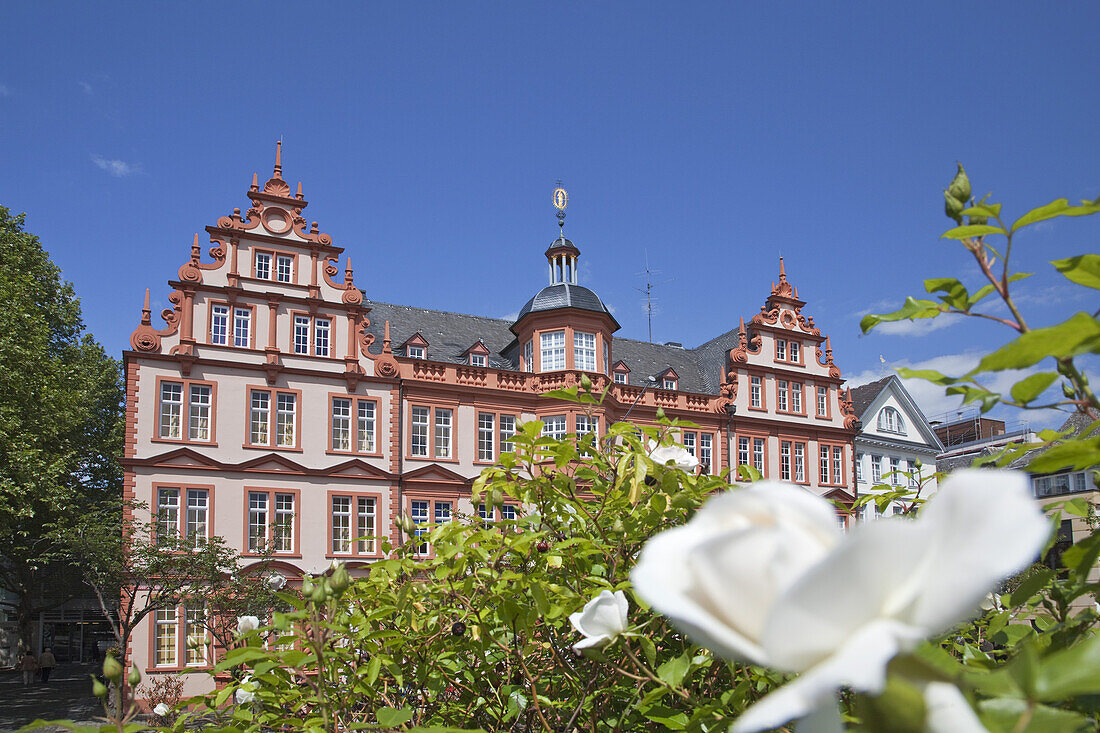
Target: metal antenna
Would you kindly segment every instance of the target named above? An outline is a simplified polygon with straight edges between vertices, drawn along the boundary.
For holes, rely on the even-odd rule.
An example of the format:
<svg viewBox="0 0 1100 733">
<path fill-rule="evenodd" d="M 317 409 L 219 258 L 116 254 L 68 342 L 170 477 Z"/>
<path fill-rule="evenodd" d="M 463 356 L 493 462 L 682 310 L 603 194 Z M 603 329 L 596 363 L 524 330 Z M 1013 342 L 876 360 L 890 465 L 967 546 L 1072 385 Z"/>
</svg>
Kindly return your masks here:
<svg viewBox="0 0 1100 733">
<path fill-rule="evenodd" d="M 648 250 L 644 248 L 645 258 L 645 270 L 641 273 L 635 273 L 639 276 L 644 275 L 646 278 L 645 288 L 634 288 L 646 296 L 646 308 L 648 324 L 648 339 L 652 344 L 652 320 L 655 304 L 652 295 L 653 288 L 657 286 L 671 281 L 671 278 L 656 283 L 652 281 L 652 275 L 661 273 L 659 271 L 650 269 L 648 262 Z"/>
</svg>

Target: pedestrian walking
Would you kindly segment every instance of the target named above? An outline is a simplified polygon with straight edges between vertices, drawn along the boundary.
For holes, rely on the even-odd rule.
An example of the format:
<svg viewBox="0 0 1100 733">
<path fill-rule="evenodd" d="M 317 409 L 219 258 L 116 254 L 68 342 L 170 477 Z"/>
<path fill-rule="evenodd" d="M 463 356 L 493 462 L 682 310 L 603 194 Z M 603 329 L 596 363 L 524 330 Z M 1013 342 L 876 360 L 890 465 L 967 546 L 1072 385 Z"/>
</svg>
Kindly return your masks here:
<svg viewBox="0 0 1100 733">
<path fill-rule="evenodd" d="M 43 683 L 48 683 L 51 672 L 56 665 L 56 660 L 52 652 L 51 648 L 47 647 L 43 652 L 38 661 L 38 666 L 41 673 L 41 679 Z"/>
<path fill-rule="evenodd" d="M 20 664 L 21 671 L 22 669 L 24 685 L 26 686 L 32 683 L 37 666 L 37 659 L 31 651 L 27 649 L 22 658 Z"/>
</svg>

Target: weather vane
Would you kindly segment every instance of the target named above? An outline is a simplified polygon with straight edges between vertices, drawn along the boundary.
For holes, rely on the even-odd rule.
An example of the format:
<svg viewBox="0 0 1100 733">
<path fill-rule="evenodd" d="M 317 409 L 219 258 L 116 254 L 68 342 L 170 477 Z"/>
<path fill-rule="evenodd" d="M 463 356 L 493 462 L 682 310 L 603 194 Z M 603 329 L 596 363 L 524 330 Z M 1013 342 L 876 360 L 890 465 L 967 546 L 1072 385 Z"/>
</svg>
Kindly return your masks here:
<svg viewBox="0 0 1100 733">
<path fill-rule="evenodd" d="M 559 227 L 563 232 L 564 223 L 566 214 L 565 210 L 568 204 L 568 196 L 567 192 L 562 185 L 562 181 L 559 179 L 556 187 L 553 193 L 553 203 L 557 211 L 556 216 L 558 220 Z"/>
</svg>

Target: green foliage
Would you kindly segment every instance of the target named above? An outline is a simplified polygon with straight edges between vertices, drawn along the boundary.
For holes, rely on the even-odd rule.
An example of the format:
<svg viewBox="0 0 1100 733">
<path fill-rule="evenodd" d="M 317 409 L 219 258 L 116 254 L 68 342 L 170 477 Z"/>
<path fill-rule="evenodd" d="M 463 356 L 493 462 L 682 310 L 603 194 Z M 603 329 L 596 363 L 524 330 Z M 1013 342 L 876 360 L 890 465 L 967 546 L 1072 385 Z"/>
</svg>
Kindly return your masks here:
<svg viewBox="0 0 1100 733">
<path fill-rule="evenodd" d="M 57 531 L 57 523 L 71 515 L 94 511 L 110 503 L 121 493 L 121 470 L 116 460 L 122 452 L 122 383 L 119 365 L 85 332 L 77 298 L 35 236 L 23 231 L 24 217 L 0 206 L 0 359 L 0 371 L 4 376 L 4 389 L 0 391 L 0 588 L 11 593 L 13 598 L 1 602 L 14 607 L 26 643 L 29 621 L 39 609 L 34 602 L 55 605 L 80 589 L 79 577 L 71 567 L 67 536 Z"/>
</svg>

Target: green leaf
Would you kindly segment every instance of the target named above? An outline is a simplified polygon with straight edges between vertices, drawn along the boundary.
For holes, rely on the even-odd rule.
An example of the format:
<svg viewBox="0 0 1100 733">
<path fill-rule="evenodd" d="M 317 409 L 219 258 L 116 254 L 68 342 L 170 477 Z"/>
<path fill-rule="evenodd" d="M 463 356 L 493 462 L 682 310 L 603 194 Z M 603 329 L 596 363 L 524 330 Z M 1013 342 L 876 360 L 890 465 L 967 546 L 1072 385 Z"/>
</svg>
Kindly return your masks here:
<svg viewBox="0 0 1100 733">
<path fill-rule="evenodd" d="M 1068 548 L 1063 552 L 1061 560 L 1063 566 L 1074 571 L 1081 576 L 1086 576 L 1100 555 L 1100 533 L 1095 533 Z"/>
<path fill-rule="evenodd" d="M 660 724 L 671 730 L 685 730 L 688 720 L 686 713 L 680 712 L 661 706 L 653 706 L 644 713 L 647 719 Z"/>
<path fill-rule="evenodd" d="M 412 719 L 414 714 L 412 710 L 405 708 L 398 709 L 387 707 L 383 707 L 376 710 L 376 716 L 378 724 L 385 728 L 396 727 L 405 723 Z"/>
<path fill-rule="evenodd" d="M 990 218 L 995 218 L 999 217 L 1001 207 L 1001 203 L 989 204 L 980 202 L 963 210 L 960 214 L 966 216 L 984 216 Z"/>
<path fill-rule="evenodd" d="M 1024 226 L 1060 216 L 1076 216 L 1089 215 L 1097 212 L 1100 208 L 1090 203 L 1085 203 L 1080 206 L 1071 206 L 1066 199 L 1062 198 L 1028 212 L 1013 223 L 1011 229 L 1014 232 Z"/>
<path fill-rule="evenodd" d="M 1085 312 L 1079 312 L 1064 322 L 1052 327 L 1037 329 L 1027 332 L 983 358 L 979 364 L 968 376 L 984 372 L 1026 368 L 1049 356 L 1056 358 L 1072 357 L 1083 353 L 1100 352 L 1100 321 Z"/>
<path fill-rule="evenodd" d="M 1100 289 L 1100 255 L 1094 254 L 1085 254 L 1070 258 L 1052 261 L 1051 263 L 1060 273 L 1073 282 L 1095 289 Z"/>
<path fill-rule="evenodd" d="M 382 662 L 382 658 L 376 654 L 370 660 L 367 671 L 367 681 L 369 685 L 373 685 L 376 681 L 380 673 Z"/>
<path fill-rule="evenodd" d="M 686 652 L 680 656 L 669 660 L 659 666 L 656 671 L 659 678 L 663 681 L 674 687 L 679 687 L 682 683 L 685 676 L 688 670 L 691 658 L 690 652 Z"/>
<path fill-rule="evenodd" d="M 860 323 L 861 330 L 866 333 L 879 323 L 903 320 L 910 320 L 935 317 L 944 311 L 946 306 L 931 300 L 917 300 L 909 296 L 899 310 L 886 314 L 869 314 L 863 317 Z"/>
<path fill-rule="evenodd" d="M 949 230 L 940 236 L 946 238 L 960 240 L 978 236 L 983 236 L 989 234 L 1006 234 L 1005 230 L 997 226 L 987 225 L 964 225 Z"/>
<path fill-rule="evenodd" d="M 903 367 L 899 367 L 896 372 L 904 379 L 922 379 L 943 386 L 955 384 L 959 379 L 946 376 L 935 370 L 926 369 L 924 370 L 915 370 Z"/>
<path fill-rule="evenodd" d="M 643 654 L 648 664 L 652 667 L 656 661 L 656 648 L 652 640 L 645 636 L 642 636 L 638 638 L 639 645 L 641 646 Z"/>
<path fill-rule="evenodd" d="M 1030 708 L 1028 701 L 1012 698 L 999 698 L 979 702 L 979 718 L 991 733 L 1074 733 L 1082 728 L 1088 721 L 1082 715 L 1034 703 Z M 1022 728 L 1020 724 L 1026 712 L 1030 716 Z"/>
<path fill-rule="evenodd" d="M 1053 576 L 1053 572 L 1050 568 L 1044 567 L 1030 574 L 1011 594 L 1010 605 L 1017 606 L 1024 604 L 1030 598 L 1046 585 Z"/>
<path fill-rule="evenodd" d="M 1059 376 L 1057 372 L 1041 372 L 1029 376 L 1013 385 L 1010 392 L 1013 399 L 1018 402 L 1023 403 L 1031 402 L 1046 390 Z"/>
<path fill-rule="evenodd" d="M 1030 462 L 1027 467 L 1030 472 L 1043 474 L 1056 472 L 1062 470 L 1082 470 L 1100 463 L 1100 436 L 1092 438 L 1077 439 L 1056 445 L 1046 450 Z"/>
<path fill-rule="evenodd" d="M 1100 693 L 1100 637 L 1093 633 L 1077 644 L 1050 655 L 1043 660 L 1036 683 L 1036 692 L 1039 700 L 1048 702 L 1067 699 L 1081 695 Z"/>
</svg>

